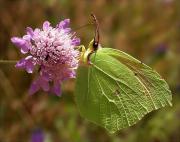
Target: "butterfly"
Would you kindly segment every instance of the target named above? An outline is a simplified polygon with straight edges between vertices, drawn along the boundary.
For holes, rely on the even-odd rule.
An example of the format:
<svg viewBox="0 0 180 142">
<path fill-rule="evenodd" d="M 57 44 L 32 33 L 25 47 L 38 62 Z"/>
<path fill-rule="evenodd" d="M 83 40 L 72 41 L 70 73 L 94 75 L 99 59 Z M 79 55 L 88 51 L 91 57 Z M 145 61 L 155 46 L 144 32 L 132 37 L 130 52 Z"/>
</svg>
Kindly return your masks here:
<svg viewBox="0 0 180 142">
<path fill-rule="evenodd" d="M 98 28 L 99 28 L 98 24 L 96 26 L 96 32 L 94 39 L 90 43 L 86 51 L 83 46 L 83 51 L 81 57 L 82 64 L 78 67 L 77 72 L 77 76 L 75 90 L 75 97 L 76 103 L 81 114 L 83 116 L 89 120 L 107 129 L 111 133 L 117 132 L 119 130 L 131 126 L 135 124 L 140 120 L 147 114 L 152 111 L 160 108 L 166 106 L 172 106 L 172 95 L 168 85 L 162 77 L 158 73 L 148 66 L 126 53 L 122 51 L 115 49 L 103 47 L 99 44 L 99 35 Z M 93 16 L 96 23 L 98 22 L 95 16 Z"/>
</svg>

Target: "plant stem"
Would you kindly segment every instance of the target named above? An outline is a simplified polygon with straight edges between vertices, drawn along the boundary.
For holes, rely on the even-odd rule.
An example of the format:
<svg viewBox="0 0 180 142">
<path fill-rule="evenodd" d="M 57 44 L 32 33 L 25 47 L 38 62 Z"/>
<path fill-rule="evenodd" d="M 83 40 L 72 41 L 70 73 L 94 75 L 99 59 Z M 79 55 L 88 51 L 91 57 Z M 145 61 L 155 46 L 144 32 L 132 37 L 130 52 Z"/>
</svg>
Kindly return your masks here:
<svg viewBox="0 0 180 142">
<path fill-rule="evenodd" d="M 18 60 L 0 60 L 0 64 L 15 64 L 17 61 Z"/>
</svg>

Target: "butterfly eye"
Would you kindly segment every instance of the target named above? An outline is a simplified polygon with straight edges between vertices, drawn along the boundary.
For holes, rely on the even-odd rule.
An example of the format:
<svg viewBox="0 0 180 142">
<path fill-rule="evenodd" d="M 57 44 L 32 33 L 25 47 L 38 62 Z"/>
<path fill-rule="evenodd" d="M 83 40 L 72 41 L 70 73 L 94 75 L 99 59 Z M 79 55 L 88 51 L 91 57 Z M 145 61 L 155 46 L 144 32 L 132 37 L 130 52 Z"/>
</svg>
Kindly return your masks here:
<svg viewBox="0 0 180 142">
<path fill-rule="evenodd" d="M 98 48 L 98 42 L 94 41 L 93 46 L 94 50 L 96 51 Z"/>
</svg>

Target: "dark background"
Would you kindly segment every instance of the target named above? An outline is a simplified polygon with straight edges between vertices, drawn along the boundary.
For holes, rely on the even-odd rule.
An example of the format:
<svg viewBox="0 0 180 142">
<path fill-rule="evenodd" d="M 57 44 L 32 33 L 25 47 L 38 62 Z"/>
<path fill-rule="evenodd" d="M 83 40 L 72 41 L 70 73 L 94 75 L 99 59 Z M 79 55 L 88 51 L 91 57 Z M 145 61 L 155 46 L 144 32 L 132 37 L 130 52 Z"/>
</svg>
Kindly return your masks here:
<svg viewBox="0 0 180 142">
<path fill-rule="evenodd" d="M 0 59 L 5 60 L 18 60 L 23 57 L 18 50 L 10 41 L 11 36 L 22 36 L 25 32 L 25 28 L 30 25 L 32 28 L 41 27 L 44 21 L 48 20 L 54 25 L 64 18 L 71 18 L 71 27 L 76 30 L 78 36 L 82 39 L 81 44 L 87 45 L 94 35 L 94 30 L 92 25 L 77 30 L 78 27 L 93 22 L 90 16 L 90 12 L 94 12 L 98 18 L 100 23 L 100 31 L 101 45 L 119 49 L 128 53 L 152 67 L 167 81 L 173 94 L 173 107 L 167 107 L 149 114 L 142 120 L 132 127 L 122 130 L 115 134 L 111 135 L 103 129 L 89 122 L 80 116 L 75 103 L 73 94 L 74 86 L 74 80 L 67 81 L 63 85 L 63 93 L 61 97 L 49 95 L 41 91 L 33 96 L 28 96 L 27 92 L 31 82 L 35 75 L 28 74 L 23 70 L 16 69 L 13 64 L 0 64 L 0 142 L 30 142 L 31 138 L 34 133 L 41 133 L 45 138 L 46 142 L 140 142 L 180 142 L 180 49 L 180 0 L 86 0 L 8 0 L 0 0 Z"/>
</svg>

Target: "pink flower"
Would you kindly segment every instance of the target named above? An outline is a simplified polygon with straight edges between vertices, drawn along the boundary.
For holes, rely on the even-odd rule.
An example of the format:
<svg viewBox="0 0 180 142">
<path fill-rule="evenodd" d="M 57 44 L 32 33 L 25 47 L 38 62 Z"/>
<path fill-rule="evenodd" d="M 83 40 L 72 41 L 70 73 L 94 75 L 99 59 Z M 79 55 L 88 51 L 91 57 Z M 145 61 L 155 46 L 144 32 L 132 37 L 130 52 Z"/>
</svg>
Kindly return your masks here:
<svg viewBox="0 0 180 142">
<path fill-rule="evenodd" d="M 26 57 L 17 62 L 16 67 L 18 68 L 25 69 L 29 73 L 33 73 L 35 67 L 38 66 L 39 68 L 39 75 L 37 78 L 32 84 L 28 93 L 32 94 L 36 93 L 40 88 L 47 92 L 52 92 L 59 96 L 61 92 L 60 86 L 63 81 L 70 78 L 75 78 L 76 72 L 75 74 L 75 70 L 78 66 L 78 58 L 80 53 L 75 47 L 80 44 L 80 39 L 75 37 L 74 34 L 69 27 L 70 19 L 65 19 L 58 24 L 55 28 L 51 26 L 48 21 L 44 21 L 42 29 L 37 28 L 34 30 L 28 26 L 27 30 L 27 34 L 22 37 L 23 38 L 17 37 L 12 37 L 11 40 L 20 50 L 22 54 L 27 54 Z"/>
</svg>

